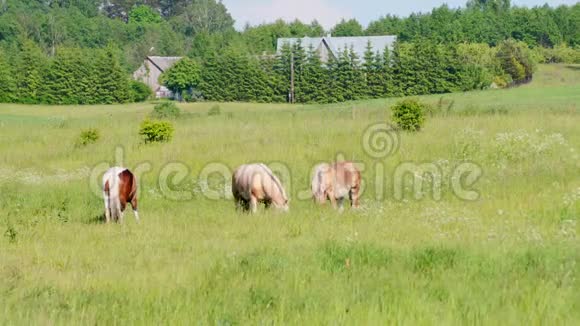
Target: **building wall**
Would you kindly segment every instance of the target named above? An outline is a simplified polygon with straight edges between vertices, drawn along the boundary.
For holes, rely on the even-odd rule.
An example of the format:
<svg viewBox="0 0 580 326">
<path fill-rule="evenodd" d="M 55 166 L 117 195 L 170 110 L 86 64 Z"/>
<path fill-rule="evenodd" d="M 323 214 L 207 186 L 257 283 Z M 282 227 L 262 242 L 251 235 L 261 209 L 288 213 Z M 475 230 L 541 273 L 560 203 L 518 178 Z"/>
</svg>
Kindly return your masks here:
<svg viewBox="0 0 580 326">
<path fill-rule="evenodd" d="M 135 72 L 133 76 L 135 80 L 141 81 L 149 86 L 153 92 L 157 92 L 161 86 L 159 83 L 159 77 L 161 76 L 162 72 L 153 65 L 149 60 L 145 60 L 142 66 Z"/>
<path fill-rule="evenodd" d="M 328 49 L 323 42 L 321 42 L 317 50 L 318 53 L 320 57 L 322 63 L 328 63 L 329 60 L 331 55 L 330 51 Z"/>
<path fill-rule="evenodd" d="M 159 69 L 148 60 L 146 59 L 140 68 L 133 74 L 133 78 L 138 81 L 142 82 L 149 86 L 156 98 L 169 98 L 173 97 L 173 93 L 165 87 L 159 83 L 159 79 L 162 73 Z"/>
</svg>

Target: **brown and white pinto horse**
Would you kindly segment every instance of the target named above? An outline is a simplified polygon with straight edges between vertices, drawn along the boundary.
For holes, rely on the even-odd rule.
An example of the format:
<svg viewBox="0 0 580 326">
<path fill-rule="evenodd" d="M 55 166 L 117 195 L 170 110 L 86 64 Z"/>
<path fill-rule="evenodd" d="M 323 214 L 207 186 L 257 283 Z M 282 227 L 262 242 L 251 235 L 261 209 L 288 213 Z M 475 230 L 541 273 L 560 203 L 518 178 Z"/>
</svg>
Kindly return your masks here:
<svg viewBox="0 0 580 326">
<path fill-rule="evenodd" d="M 359 208 L 359 196 L 361 180 L 361 176 L 360 172 L 352 162 L 341 162 L 332 164 L 323 163 L 315 167 L 311 187 L 313 198 L 318 204 L 324 204 L 328 198 L 331 202 L 333 207 L 342 209 L 344 199 L 348 196 L 351 203 L 351 207 L 355 208 Z"/>
<path fill-rule="evenodd" d="M 236 208 L 255 213 L 257 210 L 258 203 L 264 203 L 267 209 L 273 204 L 277 209 L 287 212 L 289 208 L 287 195 L 280 181 L 266 165 L 262 164 L 241 165 L 233 174 L 232 181 L 232 190 L 234 198 L 236 202 Z"/>
<path fill-rule="evenodd" d="M 131 204 L 137 222 L 139 222 L 139 217 L 137 205 L 137 180 L 133 173 L 126 168 L 118 167 L 113 167 L 106 172 L 103 177 L 103 193 L 105 208 L 105 212 L 106 222 L 110 224 L 111 220 L 123 223 L 123 213 L 128 203 Z"/>
</svg>

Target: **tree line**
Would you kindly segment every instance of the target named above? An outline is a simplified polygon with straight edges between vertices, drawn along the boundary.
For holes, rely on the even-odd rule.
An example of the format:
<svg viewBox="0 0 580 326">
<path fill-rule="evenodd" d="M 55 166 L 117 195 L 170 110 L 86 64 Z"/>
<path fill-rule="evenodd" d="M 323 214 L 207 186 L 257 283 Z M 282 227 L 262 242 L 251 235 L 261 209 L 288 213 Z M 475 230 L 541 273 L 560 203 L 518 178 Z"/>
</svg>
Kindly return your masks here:
<svg viewBox="0 0 580 326">
<path fill-rule="evenodd" d="M 486 44 L 441 44 L 426 39 L 413 42 L 397 42 L 392 49 L 386 48 L 381 51 L 372 48 L 370 42 L 362 58 L 351 48 L 342 49 L 336 56 L 331 56 L 329 62 L 323 63 L 314 47 L 304 48 L 300 42 L 285 45 L 280 53 L 275 57 L 250 56 L 234 49 L 228 49 L 221 55 L 210 56 L 201 62 L 185 57 L 162 76 L 163 83 L 181 98 L 187 100 L 272 102 L 285 102 L 292 98 L 299 103 L 328 103 L 373 98 L 434 94 L 483 89 L 491 86 L 500 87 L 528 82 L 532 79 L 535 66 L 534 52 L 530 51 L 525 43 L 512 40 L 503 41 L 497 47 L 491 47 Z"/>
<path fill-rule="evenodd" d="M 273 57 L 277 39 L 281 37 L 323 36 L 328 32 L 315 21 L 310 23 L 278 21 L 257 26 L 247 26 L 241 31 L 235 31 L 233 19 L 221 1 L 211 0 L 2 0 L 0 8 L 0 100 L 27 103 L 120 103 L 146 97 L 144 86 L 129 81 L 129 77 L 147 55 L 185 56 L 196 62 L 201 73 L 193 92 L 185 92 L 191 98 L 282 101 L 287 99 L 288 58 Z M 338 100 L 367 97 L 370 88 L 378 96 L 398 94 L 463 90 L 480 78 L 500 84 L 519 83 L 526 70 L 521 58 L 527 56 L 512 54 L 533 48 L 539 61 L 554 62 L 569 62 L 580 61 L 576 47 L 580 46 L 580 3 L 570 6 L 525 8 L 512 6 L 508 0 L 471 0 L 462 8 L 437 7 L 428 13 L 414 14 L 407 17 L 385 16 L 371 23 L 365 28 L 355 20 L 341 21 L 329 31 L 335 36 L 380 35 L 398 35 L 399 43 L 389 56 L 390 66 L 377 58 L 356 58 L 346 49 L 327 65 L 320 65 L 309 49 L 293 49 L 297 71 L 296 98 L 305 102 L 329 102 L 320 94 L 334 94 Z M 482 61 L 499 60 L 496 52 L 507 38 L 519 45 L 507 57 L 511 66 L 500 71 L 489 64 L 482 69 Z M 418 73 L 422 63 L 405 54 L 425 51 L 425 58 L 439 58 L 437 66 L 441 73 Z M 414 81 L 444 75 L 441 67 L 446 67 L 447 80 L 436 87 L 425 84 L 410 85 Z M 219 75 L 220 71 L 238 79 L 240 83 L 224 83 Z M 330 91 L 322 91 L 322 83 L 309 80 L 328 80 Z M 353 83 L 353 90 L 337 91 L 346 82 Z M 359 81 L 365 79 L 365 91 L 359 91 Z M 234 87 L 238 89 L 218 94 L 220 90 Z M 265 53 L 270 55 L 267 59 L 255 59 Z M 465 63 L 467 57 L 477 64 Z M 120 91 L 112 92 L 113 83 Z M 515 77 L 506 78 L 510 71 Z M 469 55 L 462 52 L 469 47 Z M 240 77 L 242 72 L 250 77 Z"/>
<path fill-rule="evenodd" d="M 131 81 L 121 66 L 118 52 L 112 47 L 101 49 L 59 48 L 53 57 L 47 57 L 35 43 L 30 41 L 25 41 L 17 51 L 10 53 L 0 50 L 0 102 L 35 104 L 41 103 L 48 104 L 105 104 L 122 103 L 145 100 L 152 93 L 147 86 L 141 83 Z"/>
<path fill-rule="evenodd" d="M 222 52 L 225 48 L 234 47 L 240 51 L 254 54 L 275 53 L 277 39 L 283 37 L 323 36 L 330 32 L 333 36 L 396 35 L 401 42 L 412 42 L 422 39 L 428 39 L 438 43 L 485 43 L 493 47 L 508 38 L 524 42 L 530 47 L 580 46 L 580 3 L 570 6 L 551 7 L 547 5 L 531 8 L 512 6 L 509 0 L 469 0 L 463 8 L 451 8 L 445 5 L 433 9 L 429 12 L 412 14 L 407 17 L 386 15 L 370 23 L 366 28 L 354 19 L 340 22 L 328 32 L 317 22 L 304 23 L 299 21 L 285 22 L 281 20 L 256 26 L 246 26 L 241 32 L 234 29 L 234 20 L 221 1 L 213 0 L 2 0 L 0 4 L 0 47 L 5 47 L 28 39 L 36 43 L 44 52 L 53 55 L 58 47 L 93 48 L 117 47 L 124 54 L 120 62 L 127 71 L 134 70 L 146 55 L 203 57 Z"/>
</svg>

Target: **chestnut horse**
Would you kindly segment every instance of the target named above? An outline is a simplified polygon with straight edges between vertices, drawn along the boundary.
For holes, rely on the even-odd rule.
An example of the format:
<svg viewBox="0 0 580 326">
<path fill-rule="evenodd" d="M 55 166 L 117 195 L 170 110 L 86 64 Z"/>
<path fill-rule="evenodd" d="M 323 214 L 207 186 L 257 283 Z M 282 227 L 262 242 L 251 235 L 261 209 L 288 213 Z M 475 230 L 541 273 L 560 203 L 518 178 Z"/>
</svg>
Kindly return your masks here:
<svg viewBox="0 0 580 326">
<path fill-rule="evenodd" d="M 264 203 L 267 209 L 272 205 L 278 209 L 287 212 L 289 208 L 287 195 L 280 181 L 266 165 L 262 164 L 241 165 L 233 174 L 232 181 L 232 190 L 234 198 L 236 202 L 236 208 L 255 213 L 257 210 L 258 203 Z"/>
<path fill-rule="evenodd" d="M 139 222 L 139 217 L 137 205 L 137 180 L 133 173 L 126 168 L 118 167 L 113 167 L 106 172 L 103 177 L 103 193 L 105 208 L 105 212 L 106 222 L 110 224 L 111 220 L 123 223 L 123 213 L 128 203 L 131 204 L 137 222 Z"/>
<path fill-rule="evenodd" d="M 315 167 L 311 187 L 313 198 L 318 204 L 324 204 L 328 198 L 331 202 L 333 207 L 342 209 L 344 199 L 348 196 L 352 208 L 359 208 L 359 196 L 361 181 L 361 176 L 360 172 L 352 162 L 340 162 L 332 164 L 324 163 Z"/>
</svg>

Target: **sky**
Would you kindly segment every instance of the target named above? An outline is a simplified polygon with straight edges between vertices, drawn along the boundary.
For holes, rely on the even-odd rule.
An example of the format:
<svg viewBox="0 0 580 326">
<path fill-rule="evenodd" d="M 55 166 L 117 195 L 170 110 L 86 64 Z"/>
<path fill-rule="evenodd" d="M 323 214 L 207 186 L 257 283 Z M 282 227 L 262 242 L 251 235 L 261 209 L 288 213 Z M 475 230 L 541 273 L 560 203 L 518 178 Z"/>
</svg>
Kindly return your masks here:
<svg viewBox="0 0 580 326">
<path fill-rule="evenodd" d="M 446 3 L 451 7 L 457 7 L 464 6 L 467 0 L 449 0 L 445 1 L 431 0 L 409 0 L 405 1 L 375 0 L 222 0 L 236 21 L 236 28 L 241 29 L 247 23 L 254 25 L 266 22 L 272 22 L 279 18 L 289 21 L 297 18 L 304 22 L 310 22 L 315 19 L 328 30 L 343 18 L 355 18 L 365 26 L 371 21 L 387 14 L 392 14 L 400 16 L 406 16 L 414 12 L 427 12 L 434 8 Z M 511 0 L 514 5 L 531 7 L 547 3 L 552 6 L 564 4 L 570 5 L 575 4 L 578 0 Z"/>
</svg>

